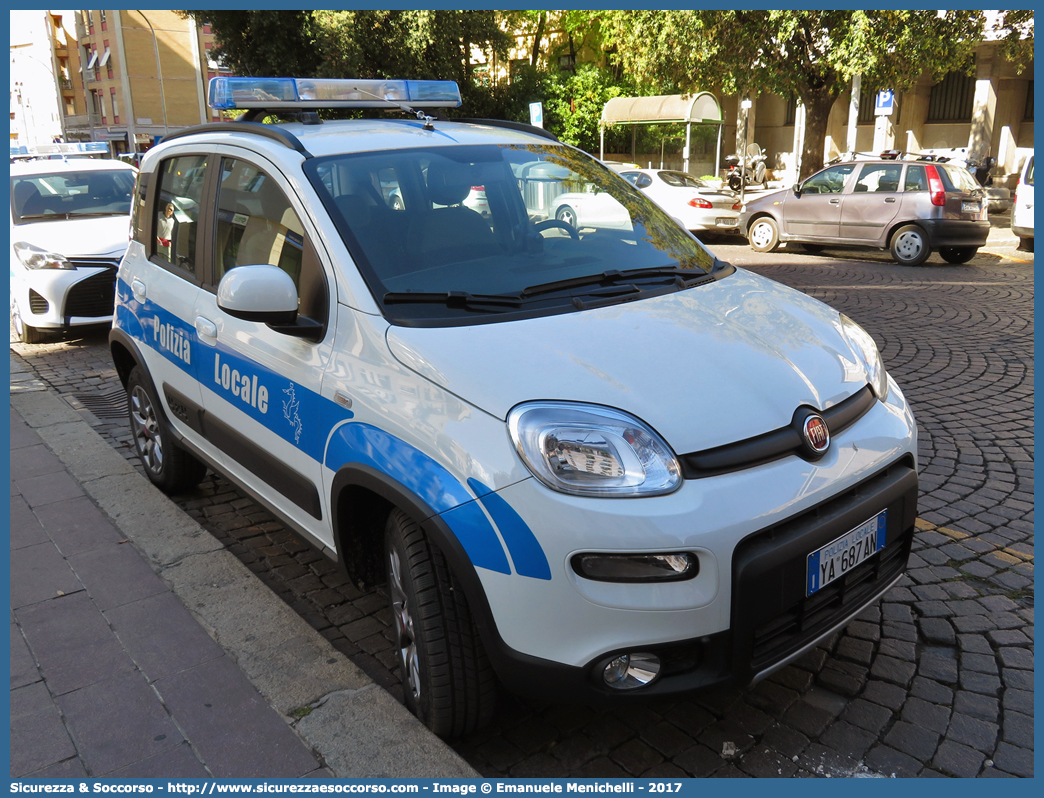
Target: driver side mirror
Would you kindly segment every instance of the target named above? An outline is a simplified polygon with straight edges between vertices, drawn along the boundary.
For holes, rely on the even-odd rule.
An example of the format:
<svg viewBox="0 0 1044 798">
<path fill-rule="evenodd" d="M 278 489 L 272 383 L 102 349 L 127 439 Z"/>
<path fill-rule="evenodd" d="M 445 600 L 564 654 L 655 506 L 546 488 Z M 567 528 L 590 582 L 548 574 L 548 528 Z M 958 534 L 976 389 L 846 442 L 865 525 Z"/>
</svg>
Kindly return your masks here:
<svg viewBox="0 0 1044 798">
<path fill-rule="evenodd" d="M 802 183 L 798 183 L 793 186 L 793 192 L 796 197 L 800 198 L 802 191 Z"/>
<path fill-rule="evenodd" d="M 298 293 L 292 278 L 278 267 L 268 264 L 238 266 L 225 274 L 219 283 L 217 293 L 217 305 L 222 310 L 235 318 L 265 324 L 278 333 L 318 341 L 322 339 L 325 329 L 323 325 L 309 318 L 298 314 Z"/>
</svg>

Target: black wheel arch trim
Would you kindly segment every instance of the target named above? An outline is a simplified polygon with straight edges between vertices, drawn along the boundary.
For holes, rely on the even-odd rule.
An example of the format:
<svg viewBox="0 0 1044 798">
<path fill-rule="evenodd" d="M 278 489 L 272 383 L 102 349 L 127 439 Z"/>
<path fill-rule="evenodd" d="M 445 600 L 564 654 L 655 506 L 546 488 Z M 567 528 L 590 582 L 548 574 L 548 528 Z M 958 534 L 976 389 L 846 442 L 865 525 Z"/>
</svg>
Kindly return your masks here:
<svg viewBox="0 0 1044 798">
<path fill-rule="evenodd" d="M 114 354 L 113 349 L 114 345 L 118 345 L 127 350 L 134 362 L 129 369 L 125 367 L 122 360 L 113 356 L 114 364 L 122 384 L 125 388 L 131 371 L 135 365 L 140 366 L 147 371 L 144 359 L 136 340 L 120 328 L 113 327 L 110 332 L 108 338 L 110 354 Z"/>
<path fill-rule="evenodd" d="M 330 497 L 331 523 L 338 525 L 341 511 L 340 500 L 346 488 L 357 487 L 369 490 L 410 515 L 421 527 L 430 540 L 439 548 L 462 587 L 486 651 L 500 680 L 509 687 L 517 690 L 539 685 L 534 695 L 545 695 L 557 685 L 570 684 L 572 689 L 585 680 L 582 669 L 525 654 L 510 647 L 501 636 L 475 567 L 445 520 L 411 490 L 384 473 L 364 464 L 348 463 L 337 471 L 332 483 Z M 334 528 L 335 538 L 341 551 L 341 531 Z"/>
</svg>

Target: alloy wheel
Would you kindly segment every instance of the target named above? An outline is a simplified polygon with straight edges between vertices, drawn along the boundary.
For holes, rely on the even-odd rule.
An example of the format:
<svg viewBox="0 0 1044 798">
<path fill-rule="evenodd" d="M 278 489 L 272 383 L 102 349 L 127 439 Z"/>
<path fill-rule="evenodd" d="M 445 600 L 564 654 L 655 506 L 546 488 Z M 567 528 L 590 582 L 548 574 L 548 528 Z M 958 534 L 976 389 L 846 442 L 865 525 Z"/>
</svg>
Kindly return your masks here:
<svg viewBox="0 0 1044 798">
<path fill-rule="evenodd" d="M 136 447 L 144 464 L 149 470 L 158 475 L 162 472 L 164 458 L 163 443 L 157 415 L 148 395 L 141 385 L 134 387 L 130 397 L 130 411 L 133 422 L 133 431 Z"/>
<path fill-rule="evenodd" d="M 389 589 L 391 593 L 392 609 L 395 627 L 396 641 L 405 682 L 415 701 L 420 699 L 421 693 L 420 667 L 413 619 L 402 577 L 402 568 L 398 552 L 393 548 L 389 553 Z"/>
</svg>

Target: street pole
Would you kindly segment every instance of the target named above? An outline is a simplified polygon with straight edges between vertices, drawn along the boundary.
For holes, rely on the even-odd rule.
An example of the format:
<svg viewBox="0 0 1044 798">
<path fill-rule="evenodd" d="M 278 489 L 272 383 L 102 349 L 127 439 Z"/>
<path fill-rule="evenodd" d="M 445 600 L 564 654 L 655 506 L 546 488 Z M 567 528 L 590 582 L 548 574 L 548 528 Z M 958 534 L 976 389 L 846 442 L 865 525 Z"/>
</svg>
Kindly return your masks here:
<svg viewBox="0 0 1044 798">
<path fill-rule="evenodd" d="M 161 63 L 158 47 L 158 40 L 154 29 L 151 23 L 145 14 L 139 10 L 138 12 L 147 23 L 152 34 L 154 46 L 157 68 L 157 74 L 159 83 L 162 115 L 164 128 L 164 138 L 169 132 L 167 117 Z M 132 152 L 137 152 L 137 142 L 135 142 Z"/>
</svg>

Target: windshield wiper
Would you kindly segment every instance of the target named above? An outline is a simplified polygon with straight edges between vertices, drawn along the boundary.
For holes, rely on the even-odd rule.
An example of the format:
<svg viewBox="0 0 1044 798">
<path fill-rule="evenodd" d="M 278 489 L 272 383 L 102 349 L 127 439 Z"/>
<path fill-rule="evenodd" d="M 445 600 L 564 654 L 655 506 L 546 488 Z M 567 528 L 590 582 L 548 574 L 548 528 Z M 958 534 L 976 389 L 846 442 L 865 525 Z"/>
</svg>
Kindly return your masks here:
<svg viewBox="0 0 1044 798">
<path fill-rule="evenodd" d="M 709 277 L 708 273 L 673 267 L 648 268 L 622 271 L 610 270 L 596 274 L 530 286 L 522 290 L 519 295 L 523 299 L 542 294 L 552 293 L 591 285 L 618 286 L 624 283 L 633 284 L 637 281 L 660 277 L 673 277 L 679 289 L 692 287 Z"/>
<path fill-rule="evenodd" d="M 92 217 L 117 216 L 124 216 L 129 214 L 129 210 L 127 211 L 95 211 L 73 212 L 67 212 L 67 218 Z"/>
<path fill-rule="evenodd" d="M 457 307 L 466 308 L 478 305 L 520 307 L 523 303 L 522 298 L 517 295 L 496 295 L 474 294 L 462 291 L 434 292 L 387 292 L 383 298 L 384 304 L 443 304 L 448 307 Z"/>
</svg>

